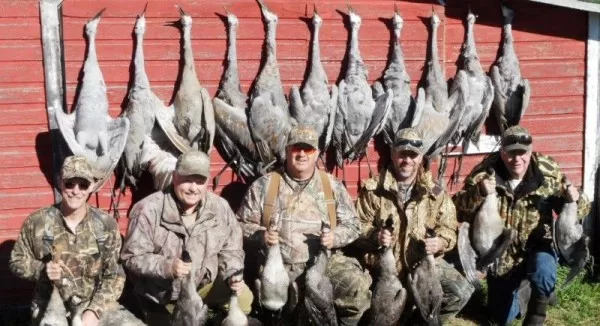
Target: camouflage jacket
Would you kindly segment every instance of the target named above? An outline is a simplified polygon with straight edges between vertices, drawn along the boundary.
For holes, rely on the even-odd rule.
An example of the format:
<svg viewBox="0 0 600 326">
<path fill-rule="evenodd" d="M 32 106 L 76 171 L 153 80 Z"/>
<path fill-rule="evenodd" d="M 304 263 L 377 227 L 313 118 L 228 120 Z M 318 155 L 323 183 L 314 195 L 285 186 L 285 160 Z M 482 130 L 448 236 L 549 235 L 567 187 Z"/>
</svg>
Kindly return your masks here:
<svg viewBox="0 0 600 326">
<path fill-rule="evenodd" d="M 500 276 L 505 274 L 524 259 L 527 250 L 540 246 L 551 246 L 552 238 L 553 212 L 559 213 L 564 203 L 561 184 L 563 176 L 558 165 L 552 158 L 537 153 L 533 153 L 528 170 L 519 186 L 513 191 L 508 183 L 509 173 L 500 157 L 499 153 L 495 153 L 476 166 L 467 178 L 463 190 L 455 194 L 454 199 L 458 213 L 459 221 L 472 222 L 485 198 L 479 192 L 478 182 L 487 176 L 486 172 L 489 166 L 495 170 L 500 217 L 505 221 L 505 225 L 517 231 L 517 237 L 494 269 L 496 274 Z M 582 193 L 578 202 L 578 218 L 584 218 L 590 211 L 590 203 Z"/>
<path fill-rule="evenodd" d="M 222 198 L 209 191 L 197 211 L 197 220 L 188 230 L 183 224 L 177 202 L 171 188 L 164 191 L 156 192 L 135 204 L 131 211 L 129 227 L 121 255 L 125 269 L 134 281 L 136 293 L 161 304 L 167 303 L 178 298 L 182 281 L 173 277 L 171 269 L 176 259 L 180 259 L 184 247 L 190 254 L 196 271 L 196 287 L 203 286 L 215 280 L 218 273 L 225 279 L 243 268 L 244 254 L 242 246 L 242 232 L 238 222 L 228 203 Z"/>
<path fill-rule="evenodd" d="M 398 272 L 405 272 L 423 258 L 424 249 L 422 240 L 426 238 L 426 229 L 432 229 L 438 237 L 442 239 L 443 244 L 442 255 L 455 247 L 457 238 L 457 224 L 455 208 L 448 194 L 437 184 L 433 180 L 430 172 L 419 171 L 409 199 L 406 203 L 399 199 L 397 183 L 392 166 L 388 166 L 382 174 L 361 183 L 357 204 L 357 210 L 361 221 L 362 237 L 356 244 L 365 254 L 364 258 L 366 264 L 371 267 L 375 265 L 377 256 L 376 252 L 378 247 L 377 236 L 379 231 L 385 224 L 386 219 L 391 216 L 393 220 L 392 249 L 397 261 Z"/>
<path fill-rule="evenodd" d="M 315 173 L 307 183 L 300 183 L 290 178 L 286 173 L 278 172 L 273 172 L 256 180 L 248 189 L 238 213 L 246 239 L 252 242 L 260 248 L 264 248 L 263 232 L 266 228 L 261 225 L 264 203 L 268 186 L 273 173 L 281 173 L 282 177 L 279 187 L 278 196 L 274 204 L 271 220 L 278 223 L 280 245 L 283 259 L 285 264 L 300 264 L 305 263 L 315 256 L 320 246 L 321 221 L 329 222 L 324 193 L 322 189 L 320 173 Z M 339 180 L 328 174 L 331 184 L 334 199 L 336 203 L 337 226 L 332 230 L 334 234 L 334 248 L 341 248 L 355 240 L 359 235 L 359 222 L 350 196 Z"/>
<path fill-rule="evenodd" d="M 60 255 L 60 259 L 69 270 L 63 269 L 61 282 L 54 282 L 68 306 L 76 305 L 80 302 L 90 302 L 86 309 L 94 311 L 99 317 L 118 300 L 124 287 L 125 277 L 122 267 L 118 262 L 118 257 L 121 246 L 121 238 L 116 220 L 97 208 L 88 206 L 86 215 L 77 227 L 74 233 L 67 227 L 58 204 L 37 210 L 26 219 L 21 229 L 19 237 L 11 254 L 9 265 L 10 270 L 19 277 L 36 282 L 34 304 L 45 304 L 49 299 L 53 287 L 45 271 L 45 264 L 52 259 L 52 244 Z"/>
</svg>

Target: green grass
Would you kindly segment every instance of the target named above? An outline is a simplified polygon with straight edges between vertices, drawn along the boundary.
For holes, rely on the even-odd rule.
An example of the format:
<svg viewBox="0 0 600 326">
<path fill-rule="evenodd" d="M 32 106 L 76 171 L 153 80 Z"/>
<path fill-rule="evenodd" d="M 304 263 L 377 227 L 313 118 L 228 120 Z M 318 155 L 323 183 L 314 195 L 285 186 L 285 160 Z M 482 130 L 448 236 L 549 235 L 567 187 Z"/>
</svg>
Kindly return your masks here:
<svg viewBox="0 0 600 326">
<path fill-rule="evenodd" d="M 566 288 L 560 288 L 568 272 L 568 268 L 560 267 L 558 273 L 558 287 L 557 291 L 558 301 L 558 305 L 549 307 L 548 312 L 548 316 L 545 325 L 551 326 L 574 325 L 596 325 L 600 324 L 600 284 L 597 277 L 593 277 L 589 271 L 580 275 Z M 463 325 L 480 325 L 485 323 L 486 319 L 486 290 L 484 281 L 484 288 L 480 291 L 476 291 L 467 305 L 459 315 L 446 323 L 446 325 L 454 326 Z M 520 325 L 523 320 L 517 320 L 510 325 Z"/>
</svg>

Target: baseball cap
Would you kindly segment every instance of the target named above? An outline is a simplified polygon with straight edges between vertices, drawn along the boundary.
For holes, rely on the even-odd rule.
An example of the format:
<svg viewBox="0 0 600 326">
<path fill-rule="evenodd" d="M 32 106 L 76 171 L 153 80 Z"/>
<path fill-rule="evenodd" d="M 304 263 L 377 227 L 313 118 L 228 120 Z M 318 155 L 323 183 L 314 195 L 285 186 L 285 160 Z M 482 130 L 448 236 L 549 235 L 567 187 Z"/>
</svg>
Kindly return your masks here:
<svg viewBox="0 0 600 326">
<path fill-rule="evenodd" d="M 526 128 L 519 126 L 514 126 L 505 130 L 502 135 L 501 139 L 501 143 L 502 149 L 506 152 L 514 151 L 515 150 L 530 151 L 532 147 L 532 137 L 530 133 Z"/>
<path fill-rule="evenodd" d="M 423 142 L 422 137 L 420 133 L 417 129 L 413 128 L 406 128 L 402 129 L 397 133 L 393 143 L 393 150 L 398 151 L 410 151 L 419 154 L 423 154 Z"/>
<path fill-rule="evenodd" d="M 203 152 L 195 150 L 191 150 L 179 156 L 176 165 L 176 171 L 180 176 L 199 175 L 208 178 L 210 174 L 210 160 L 207 154 Z"/>
<path fill-rule="evenodd" d="M 81 156 L 77 156 L 73 155 L 75 156 L 70 156 L 65 159 L 62 166 L 61 175 L 63 180 L 66 180 L 74 178 L 79 178 L 84 179 L 90 182 L 90 183 L 94 182 L 94 169 L 92 165 L 85 157 Z"/>
<path fill-rule="evenodd" d="M 318 142 L 319 136 L 316 131 L 312 128 L 307 126 L 296 126 L 292 128 L 289 134 L 287 142 L 287 146 L 295 145 L 296 144 L 303 143 L 308 145 L 318 150 Z"/>
</svg>

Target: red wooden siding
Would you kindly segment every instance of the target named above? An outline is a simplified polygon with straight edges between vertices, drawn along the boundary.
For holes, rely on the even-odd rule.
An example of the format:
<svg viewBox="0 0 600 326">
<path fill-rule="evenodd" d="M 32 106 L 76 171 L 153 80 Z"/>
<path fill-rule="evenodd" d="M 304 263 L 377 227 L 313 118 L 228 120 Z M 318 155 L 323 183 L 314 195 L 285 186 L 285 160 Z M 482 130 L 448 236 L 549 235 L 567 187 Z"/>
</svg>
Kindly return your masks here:
<svg viewBox="0 0 600 326">
<path fill-rule="evenodd" d="M 29 284 L 17 280 L 7 271 L 7 260 L 24 218 L 34 210 L 53 201 L 50 179 L 52 157 L 46 115 L 38 0 L 2 0 L 0 4 L 0 110 L 2 117 L 0 123 L 0 303 L 25 302 L 29 297 Z M 582 183 L 585 67 L 587 17 L 586 13 L 537 4 L 519 4 L 516 8 L 514 36 L 523 76 L 531 81 L 532 99 L 523 123 L 535 136 L 535 149 L 554 156 L 572 181 L 578 185 Z M 241 80 L 246 91 L 258 72 L 264 33 L 258 6 L 253 0 L 172 1 L 162 0 L 149 2 L 144 48 L 147 72 L 154 91 L 166 104 L 171 100 L 180 57 L 179 30 L 164 24 L 180 18 L 174 4 L 179 4 L 194 18 L 192 36 L 198 76 L 202 84 L 214 95 L 222 73 L 226 47 L 226 27 L 216 13 L 223 13 L 223 4 L 239 17 L 238 50 Z M 361 53 L 369 70 L 369 80 L 373 81 L 381 76 L 387 61 L 390 33 L 380 18 L 391 18 L 395 2 L 405 22 L 401 42 L 414 94 L 416 85 L 421 76 L 427 45 L 428 32 L 421 18 L 430 16 L 433 7 L 442 20 L 438 43 L 447 78 L 453 77 L 464 33 L 463 19 L 467 8 L 457 4 L 444 8 L 432 0 L 415 2 L 355 0 L 349 2 L 363 18 L 360 34 Z M 66 0 L 63 4 L 67 99 L 69 110 L 73 107 L 77 78 L 83 64 L 86 43 L 83 37 L 83 24 L 103 7 L 107 9 L 100 23 L 97 38 L 97 53 L 108 89 L 111 115 L 116 116 L 121 113 L 126 94 L 133 48 L 132 32 L 136 16 L 144 7 L 146 0 Z M 312 16 L 313 1 L 284 1 L 266 0 L 267 4 L 280 18 L 277 33 L 277 53 L 285 89 L 302 81 L 307 62 L 310 34 L 307 24 L 299 18 Z M 315 1 L 324 22 L 321 35 L 322 59 L 331 84 L 339 78 L 348 35 L 339 10 L 347 13 L 346 0 Z M 472 8 L 479 16 L 475 29 L 477 46 L 485 70 L 494 62 L 500 42 L 501 18 L 498 1 L 488 1 L 481 4 L 472 3 Z M 365 160 L 347 166 L 345 173 L 349 191 L 355 197 L 359 180 L 369 176 Z M 109 183 L 89 202 L 108 210 L 111 202 Z M 482 155 L 465 156 L 461 178 L 481 159 Z M 125 217 L 133 199 L 128 189 L 119 204 L 120 215 Z M 225 165 L 215 150 L 211 170 L 215 173 Z M 236 178 L 228 171 L 222 178 L 218 192 Z M 370 146 L 369 155 L 375 173 L 378 153 Z M 452 157 L 448 165 L 448 176 L 455 164 Z M 122 218 L 119 223 L 125 230 L 128 219 Z M 557 24 L 567 16 L 570 24 Z M 461 185 L 448 188 L 452 192 L 457 191 Z"/>
</svg>

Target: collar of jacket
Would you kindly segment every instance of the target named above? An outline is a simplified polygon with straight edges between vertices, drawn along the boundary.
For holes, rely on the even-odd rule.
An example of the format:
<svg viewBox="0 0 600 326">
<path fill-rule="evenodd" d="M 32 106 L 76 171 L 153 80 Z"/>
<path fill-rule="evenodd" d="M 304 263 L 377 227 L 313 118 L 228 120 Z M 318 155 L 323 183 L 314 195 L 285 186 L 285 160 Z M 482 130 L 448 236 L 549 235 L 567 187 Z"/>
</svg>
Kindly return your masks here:
<svg viewBox="0 0 600 326">
<path fill-rule="evenodd" d="M 305 189 L 309 187 L 314 187 L 317 181 L 320 181 L 320 175 L 315 167 L 313 174 L 310 178 L 306 180 L 300 181 L 294 179 L 283 169 L 274 173 L 279 173 L 286 184 L 288 184 L 291 189 L 296 193 Z"/>
<path fill-rule="evenodd" d="M 181 211 L 175 194 L 171 186 L 165 193 L 161 218 L 161 225 L 164 225 L 168 229 L 174 232 L 186 235 L 187 233 L 186 229 L 181 219 Z M 198 216 L 195 224 L 201 224 L 214 218 L 215 214 L 211 206 L 211 201 L 207 198 L 211 195 L 207 191 L 203 205 L 195 211 Z"/>
<path fill-rule="evenodd" d="M 428 196 L 435 198 L 444 190 L 433 181 L 433 177 L 429 171 L 426 171 L 420 166 L 412 192 L 411 196 L 412 198 L 415 194 L 418 199 Z M 398 195 L 398 191 L 397 182 L 393 168 L 393 167 L 390 163 L 383 171 L 379 179 L 380 187 L 386 191 L 392 193 L 396 196 Z"/>
</svg>

